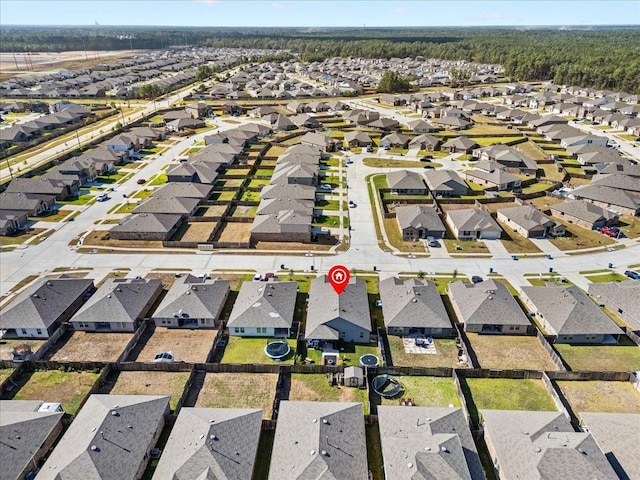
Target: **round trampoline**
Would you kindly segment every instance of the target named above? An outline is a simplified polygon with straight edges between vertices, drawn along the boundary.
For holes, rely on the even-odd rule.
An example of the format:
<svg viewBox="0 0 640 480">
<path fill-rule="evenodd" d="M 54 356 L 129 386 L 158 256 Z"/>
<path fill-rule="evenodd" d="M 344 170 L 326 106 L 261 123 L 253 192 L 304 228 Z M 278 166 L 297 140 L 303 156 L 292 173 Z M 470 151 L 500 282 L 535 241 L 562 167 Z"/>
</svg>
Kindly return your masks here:
<svg viewBox="0 0 640 480">
<path fill-rule="evenodd" d="M 277 340 L 268 343 L 264 349 L 265 354 L 270 358 L 275 360 L 279 360 L 285 357 L 289 354 L 291 349 L 290 345 L 286 341 L 282 340 Z"/>
<path fill-rule="evenodd" d="M 359 359 L 360 364 L 365 367 L 373 367 L 377 366 L 379 362 L 379 358 L 376 355 L 372 354 L 363 354 Z"/>
<path fill-rule="evenodd" d="M 404 391 L 404 388 L 400 382 L 396 379 L 386 374 L 375 376 L 375 378 L 372 381 L 372 387 L 376 393 L 382 397 L 387 398 L 392 398 L 400 394 Z"/>
</svg>

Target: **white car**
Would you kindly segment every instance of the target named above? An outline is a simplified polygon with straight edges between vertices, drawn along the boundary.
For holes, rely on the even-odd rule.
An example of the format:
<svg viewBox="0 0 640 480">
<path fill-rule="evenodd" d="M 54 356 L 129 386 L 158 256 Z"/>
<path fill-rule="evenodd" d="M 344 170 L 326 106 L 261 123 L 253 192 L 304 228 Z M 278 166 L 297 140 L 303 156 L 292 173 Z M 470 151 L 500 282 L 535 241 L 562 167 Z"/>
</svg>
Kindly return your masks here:
<svg viewBox="0 0 640 480">
<path fill-rule="evenodd" d="M 155 356 L 153 362 L 156 363 L 167 363 L 174 362 L 174 356 L 172 352 L 162 352 L 156 355 Z"/>
<path fill-rule="evenodd" d="M 321 184 L 319 188 L 322 190 L 328 191 L 332 191 L 334 189 L 330 186 L 332 185 L 325 184 Z"/>
</svg>

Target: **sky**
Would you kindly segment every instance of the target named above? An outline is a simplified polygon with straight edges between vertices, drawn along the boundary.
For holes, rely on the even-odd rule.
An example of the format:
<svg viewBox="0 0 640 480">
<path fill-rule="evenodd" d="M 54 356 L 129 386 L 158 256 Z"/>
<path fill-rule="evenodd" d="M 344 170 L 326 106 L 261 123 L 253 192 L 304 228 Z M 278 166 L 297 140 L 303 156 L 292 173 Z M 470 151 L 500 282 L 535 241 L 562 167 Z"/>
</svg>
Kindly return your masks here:
<svg viewBox="0 0 640 480">
<path fill-rule="evenodd" d="M 640 0 L 604 1 L 555 0 L 497 1 L 472 0 L 462 1 L 455 0 L 427 1 L 411 0 L 379 1 L 373 0 L 351 1 L 282 0 L 270 1 L 216 0 L 73 0 L 69 1 L 47 0 L 0 0 L 0 25 L 95 25 L 117 25 L 247 27 L 296 27 L 355 26 L 359 27 L 426 26 L 498 26 L 507 25 L 520 26 L 619 25 L 640 24 Z"/>
</svg>

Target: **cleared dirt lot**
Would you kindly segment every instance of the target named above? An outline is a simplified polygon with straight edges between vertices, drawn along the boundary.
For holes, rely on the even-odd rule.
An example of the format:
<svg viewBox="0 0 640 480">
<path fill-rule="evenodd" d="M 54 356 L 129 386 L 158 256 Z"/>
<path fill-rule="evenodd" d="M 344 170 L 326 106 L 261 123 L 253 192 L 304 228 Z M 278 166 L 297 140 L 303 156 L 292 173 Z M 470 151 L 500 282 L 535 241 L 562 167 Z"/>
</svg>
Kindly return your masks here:
<svg viewBox="0 0 640 480">
<path fill-rule="evenodd" d="M 213 329 L 200 329 L 196 330 L 182 329 L 178 329 L 156 328 L 143 349 L 135 361 L 147 362 L 153 360 L 156 354 L 163 352 L 170 351 L 174 354 L 175 361 L 179 361 L 199 363 L 205 362 L 208 354 L 212 347 L 217 330 Z"/>
<path fill-rule="evenodd" d="M 184 387 L 189 377 L 190 372 L 182 372 L 178 373 L 168 372 L 130 371 L 122 371 L 119 375 L 114 387 L 109 393 L 114 395 L 119 394 L 144 395 L 170 395 L 170 408 L 174 410 L 184 390 Z"/>
<path fill-rule="evenodd" d="M 196 222 L 183 225 L 177 233 L 171 239 L 172 241 L 195 242 L 207 242 L 209 239 L 213 230 L 216 226 L 218 222 Z"/>
<path fill-rule="evenodd" d="M 53 356 L 50 360 L 57 361 L 81 361 L 112 362 L 116 361 L 134 335 L 131 333 L 98 333 L 79 331 L 75 331 L 69 339 Z"/>
<path fill-rule="evenodd" d="M 599 381 L 558 381 L 557 384 L 569 402 L 575 412 L 583 411 L 588 412 L 629 413 L 640 414 L 640 394 L 629 382 Z"/>
<path fill-rule="evenodd" d="M 480 335 L 475 333 L 467 333 L 468 338 L 482 368 L 501 369 L 520 369 L 554 371 L 558 369 L 542 346 L 537 337 L 529 336 Z"/>
<path fill-rule="evenodd" d="M 204 217 L 218 217 L 222 216 L 225 212 L 228 206 L 224 205 L 216 205 L 214 206 L 209 206 L 207 207 L 202 215 Z"/>
<path fill-rule="evenodd" d="M 251 223 L 225 223 L 220 234 L 218 241 L 223 242 L 248 242 L 250 238 L 250 229 L 252 225 Z"/>
<path fill-rule="evenodd" d="M 222 373 L 208 373 L 205 378 L 204 384 L 196 402 L 196 407 L 245 408 L 258 408 L 263 409 L 263 419 L 272 419 L 272 406 L 275 394 L 277 379 L 277 374 Z"/>
</svg>

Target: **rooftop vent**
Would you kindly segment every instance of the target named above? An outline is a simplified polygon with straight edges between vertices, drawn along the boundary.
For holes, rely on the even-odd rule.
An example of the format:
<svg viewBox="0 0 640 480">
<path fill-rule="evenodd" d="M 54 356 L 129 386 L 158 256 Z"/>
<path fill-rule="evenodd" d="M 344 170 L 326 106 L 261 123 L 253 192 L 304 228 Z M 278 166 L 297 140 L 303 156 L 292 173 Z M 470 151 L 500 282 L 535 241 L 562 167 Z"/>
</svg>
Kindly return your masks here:
<svg viewBox="0 0 640 480">
<path fill-rule="evenodd" d="M 328 452 L 326 450 L 322 450 L 321 453 L 323 456 L 328 456 Z"/>
<path fill-rule="evenodd" d="M 91 450 L 95 452 L 99 451 L 99 449 L 96 445 L 92 445 L 91 448 Z"/>
<path fill-rule="evenodd" d="M 324 424 L 328 424 L 329 423 L 327 419 L 322 419 L 322 423 Z"/>
</svg>

